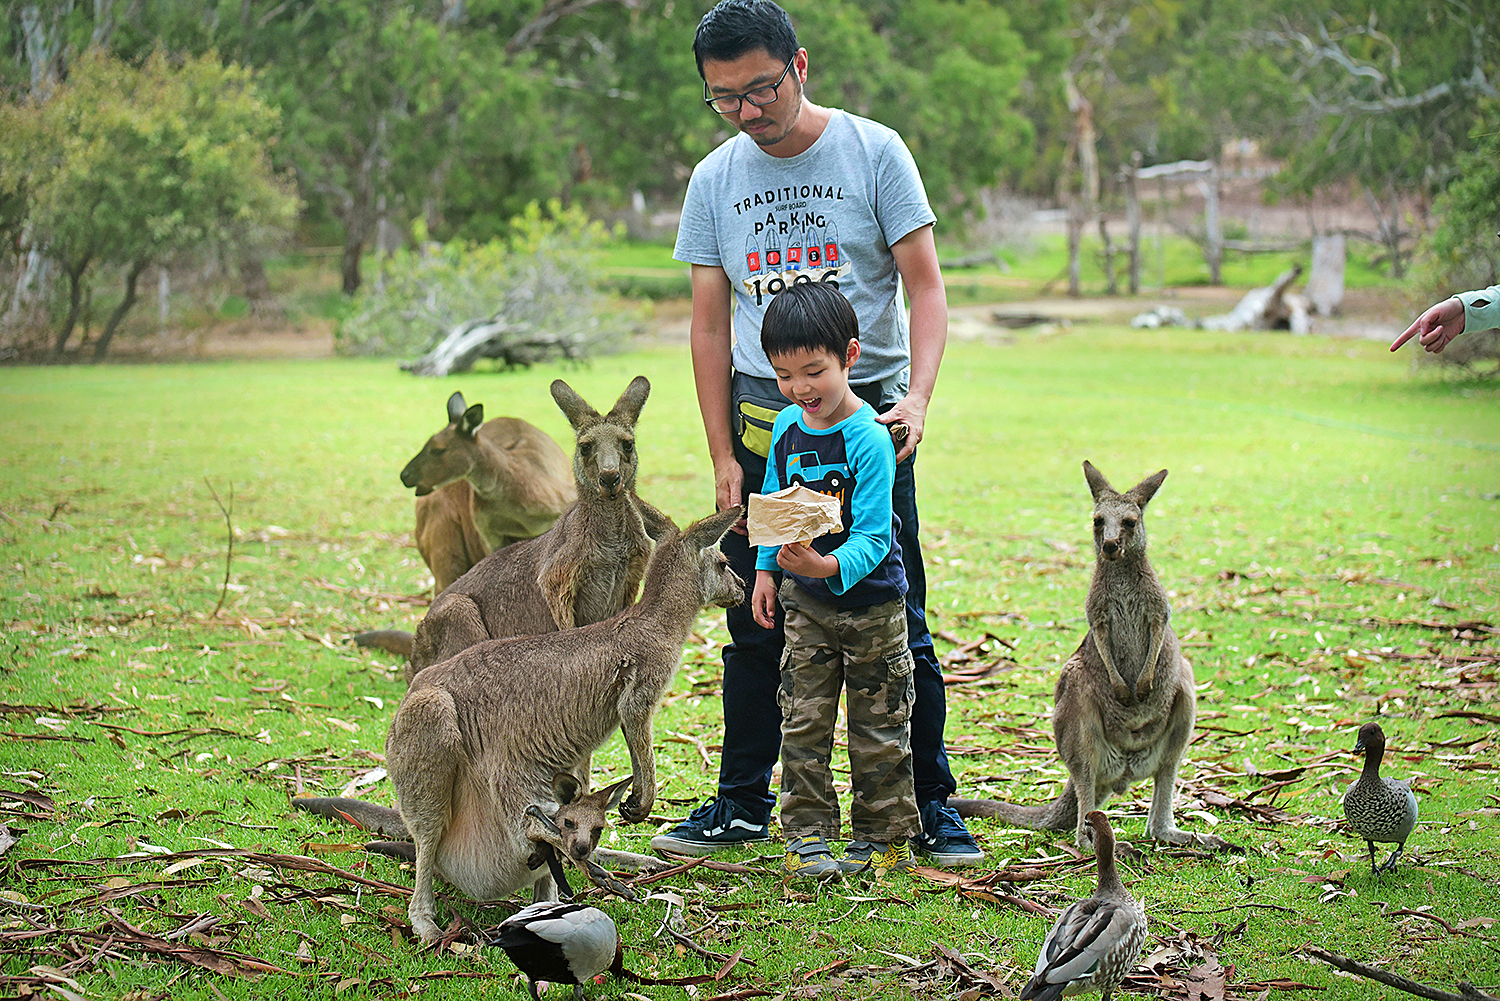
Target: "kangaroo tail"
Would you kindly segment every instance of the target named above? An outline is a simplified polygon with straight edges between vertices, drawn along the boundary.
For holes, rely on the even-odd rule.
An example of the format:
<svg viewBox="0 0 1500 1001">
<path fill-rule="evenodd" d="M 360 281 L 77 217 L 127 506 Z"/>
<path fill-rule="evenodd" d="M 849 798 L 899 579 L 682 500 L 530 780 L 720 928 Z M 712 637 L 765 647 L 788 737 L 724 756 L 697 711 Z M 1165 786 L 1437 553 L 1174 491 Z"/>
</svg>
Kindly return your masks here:
<svg viewBox="0 0 1500 1001">
<path fill-rule="evenodd" d="M 387 856 L 408 862 L 416 862 L 415 845 L 409 841 L 376 841 L 367 843 L 365 847 L 366 851 Z"/>
<path fill-rule="evenodd" d="M 326 818 L 342 821 L 362 829 L 369 830 L 394 838 L 406 838 L 410 837 L 398 810 L 362 801 L 339 797 L 298 797 L 291 800 L 292 806 Z"/>
<path fill-rule="evenodd" d="M 381 649 L 392 654 L 408 658 L 412 655 L 413 633 L 399 630 L 375 630 L 358 633 L 352 637 L 353 642 L 360 647 Z"/>
<path fill-rule="evenodd" d="M 1038 805 L 1020 805 L 997 800 L 976 800 L 950 797 L 946 803 L 963 817 L 994 817 L 1016 827 L 1035 830 L 1073 830 L 1077 821 L 1077 798 L 1071 779 L 1059 797 L 1050 804 Z"/>
</svg>

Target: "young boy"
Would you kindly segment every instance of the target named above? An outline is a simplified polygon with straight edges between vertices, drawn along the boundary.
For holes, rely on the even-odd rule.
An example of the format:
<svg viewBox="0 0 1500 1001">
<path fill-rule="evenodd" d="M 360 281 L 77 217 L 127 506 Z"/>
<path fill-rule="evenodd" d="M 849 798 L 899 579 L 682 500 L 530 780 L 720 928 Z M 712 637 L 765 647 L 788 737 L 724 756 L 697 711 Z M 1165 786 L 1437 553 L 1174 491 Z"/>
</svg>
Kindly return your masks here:
<svg viewBox="0 0 1500 1001">
<path fill-rule="evenodd" d="M 778 697 L 782 710 L 782 828 L 788 840 L 785 867 L 790 873 L 815 876 L 867 868 L 908 871 L 913 867 L 909 840 L 923 830 L 914 792 L 910 737 L 914 663 L 907 644 L 904 598 L 907 585 L 896 536 L 891 496 L 895 465 L 891 431 L 875 420 L 875 411 L 849 389 L 849 370 L 860 353 L 857 315 L 833 282 L 792 283 L 769 303 L 760 336 L 782 394 L 797 405 L 782 410 L 774 424 L 763 492 L 769 494 L 795 482 L 841 499 L 843 529 L 811 542 L 759 548 L 751 611 L 760 625 L 772 629 L 778 595 L 785 614 L 786 643 Z M 853 838 L 840 859 L 834 859 L 826 839 L 838 836 L 841 816 L 829 766 L 841 688 L 847 690 L 847 726 L 853 800 L 849 819 Z M 777 569 L 786 575 L 778 591 Z"/>
</svg>

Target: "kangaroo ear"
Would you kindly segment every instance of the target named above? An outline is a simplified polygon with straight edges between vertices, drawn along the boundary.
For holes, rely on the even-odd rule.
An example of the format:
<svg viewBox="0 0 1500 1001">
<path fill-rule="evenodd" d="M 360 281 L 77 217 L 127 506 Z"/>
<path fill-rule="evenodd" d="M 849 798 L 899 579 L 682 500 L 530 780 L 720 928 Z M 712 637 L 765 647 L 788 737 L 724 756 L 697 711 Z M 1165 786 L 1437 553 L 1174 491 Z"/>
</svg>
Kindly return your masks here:
<svg viewBox="0 0 1500 1001">
<path fill-rule="evenodd" d="M 1089 461 L 1085 460 L 1083 464 L 1083 471 L 1093 499 L 1098 502 L 1102 496 L 1116 493 L 1103 474 L 1096 469 Z"/>
<path fill-rule="evenodd" d="M 598 412 L 560 378 L 551 383 L 551 395 L 576 432 L 581 430 L 583 426 L 599 420 Z"/>
<path fill-rule="evenodd" d="M 633 427 L 637 421 L 650 392 L 650 382 L 643 376 L 636 376 L 616 402 L 606 418 L 611 422 Z"/>
<path fill-rule="evenodd" d="M 615 808 L 622 802 L 630 786 L 633 782 L 635 776 L 631 775 L 593 794 L 606 798 L 605 811 Z"/>
<path fill-rule="evenodd" d="M 446 405 L 448 423 L 459 424 L 467 408 L 463 395 L 459 392 L 455 392 L 449 398 Z"/>
<path fill-rule="evenodd" d="M 699 550 L 706 549 L 718 543 L 741 516 L 743 510 L 742 506 L 736 505 L 699 520 L 688 527 L 683 534 L 687 544 Z"/>
<path fill-rule="evenodd" d="M 1132 501 L 1143 510 L 1157 491 L 1168 474 L 1167 469 L 1162 469 L 1157 473 L 1143 480 L 1124 495 L 1126 499 Z"/>
<path fill-rule="evenodd" d="M 559 772 L 554 774 L 553 785 L 553 794 L 559 804 L 565 806 L 577 800 L 583 791 L 576 776 L 569 772 Z"/>
<path fill-rule="evenodd" d="M 467 409 L 456 423 L 458 433 L 465 437 L 472 438 L 484 421 L 483 404 L 475 404 Z"/>
</svg>

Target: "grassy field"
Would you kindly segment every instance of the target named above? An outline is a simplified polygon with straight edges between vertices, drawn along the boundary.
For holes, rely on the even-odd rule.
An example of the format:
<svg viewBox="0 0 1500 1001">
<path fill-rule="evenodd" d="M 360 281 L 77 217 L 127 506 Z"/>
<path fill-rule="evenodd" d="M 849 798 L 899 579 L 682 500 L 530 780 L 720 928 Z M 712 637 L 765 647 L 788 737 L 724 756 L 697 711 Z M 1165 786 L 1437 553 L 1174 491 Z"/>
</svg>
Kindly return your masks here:
<svg viewBox="0 0 1500 1001">
<path fill-rule="evenodd" d="M 1199 683 L 1199 731 L 1182 771 L 1178 823 L 1244 845 L 1244 855 L 1161 850 L 1144 839 L 1145 784 L 1109 804 L 1118 835 L 1135 845 L 1121 873 L 1154 922 L 1134 991 L 1172 996 L 1362 999 L 1405 996 L 1334 973 L 1300 951 L 1309 943 L 1451 990 L 1460 978 L 1493 990 L 1500 981 L 1497 664 L 1500 659 L 1500 386 L 1414 373 L 1381 343 L 1097 327 L 1066 334 L 951 344 L 919 464 L 932 622 L 950 673 L 948 742 L 962 793 L 1042 802 L 1061 787 L 1048 721 L 1055 670 L 1084 634 L 1082 602 L 1092 564 L 1084 458 L 1123 488 L 1163 466 L 1172 471 L 1148 511 L 1153 557 Z M 267 996 L 524 997 L 524 982 L 500 952 L 464 944 L 443 953 L 419 952 L 404 921 L 409 871 L 360 850 L 358 833 L 288 809 L 290 793 L 352 794 L 391 804 L 389 782 L 372 780 L 402 685 L 397 662 L 347 646 L 351 631 L 417 622 L 428 575 L 410 541 L 411 501 L 396 474 L 441 420 L 452 390 L 571 440 L 546 388 L 559 375 L 602 409 L 640 372 L 654 385 L 640 424 L 641 493 L 681 521 L 709 513 L 712 487 L 683 347 L 603 358 L 588 366 L 419 381 L 380 361 L 0 369 L 5 474 L 0 483 L 5 658 L 0 664 L 0 811 L 16 842 L 0 859 L 0 996 L 217 999 Z M 1020 990 L 1053 914 L 1093 885 L 1069 838 L 975 822 L 986 866 L 822 887 L 783 882 L 774 845 L 729 856 L 735 871 L 695 869 L 640 888 L 645 902 L 601 901 L 621 926 L 628 968 L 659 979 L 713 972 L 738 952 L 739 964 L 696 997 L 959 998 Z M 723 619 L 705 615 L 656 723 L 662 794 L 652 823 L 614 829 L 609 843 L 634 849 L 713 790 L 720 726 L 718 654 Z M 1355 774 L 1354 729 L 1373 717 L 1387 730 L 1386 773 L 1415 780 L 1423 818 L 1397 874 L 1373 878 L 1360 843 L 1342 827 L 1339 795 Z M 512 910 L 448 896 L 442 907 L 489 928 Z M 597 786 L 629 771 L 618 739 L 595 756 Z M 676 997 L 681 989 L 608 982 L 589 996 Z"/>
</svg>

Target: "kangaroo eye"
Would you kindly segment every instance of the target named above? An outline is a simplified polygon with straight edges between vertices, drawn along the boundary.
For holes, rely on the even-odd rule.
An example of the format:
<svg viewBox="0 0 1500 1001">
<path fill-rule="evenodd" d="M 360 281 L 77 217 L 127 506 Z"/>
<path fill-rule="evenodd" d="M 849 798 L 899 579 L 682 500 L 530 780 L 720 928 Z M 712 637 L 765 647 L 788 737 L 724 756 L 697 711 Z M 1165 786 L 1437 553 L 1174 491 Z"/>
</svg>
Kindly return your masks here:
<svg viewBox="0 0 1500 1001">
<path fill-rule="evenodd" d="M 1093 525 L 1096 529 L 1103 528 L 1105 523 L 1103 517 L 1097 517 L 1093 519 Z"/>
<path fill-rule="evenodd" d="M 577 825 L 576 821 L 569 819 L 564 819 L 564 825 L 567 829 L 572 830 L 576 829 Z"/>
<path fill-rule="evenodd" d="M 634 448 L 634 444 L 633 440 L 627 439 L 622 439 L 619 446 L 622 453 L 627 456 L 631 455 Z"/>
<path fill-rule="evenodd" d="M 1122 520 L 1122 526 L 1128 529 L 1133 529 L 1137 524 L 1137 520 L 1133 518 L 1127 518 Z"/>
<path fill-rule="evenodd" d="M 594 450 L 594 447 L 592 443 L 580 443 L 578 449 L 579 453 L 583 458 L 587 459 L 591 458 Z"/>
</svg>

